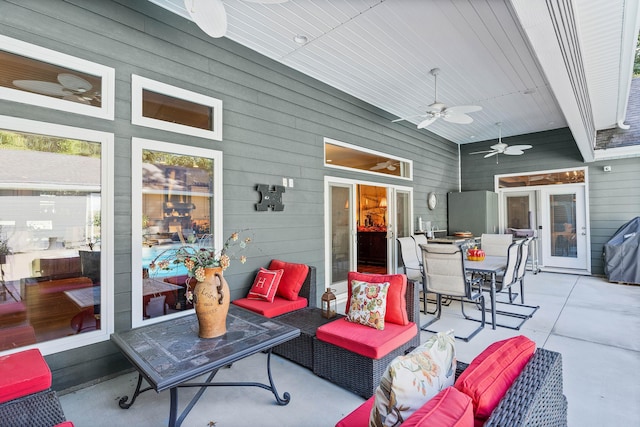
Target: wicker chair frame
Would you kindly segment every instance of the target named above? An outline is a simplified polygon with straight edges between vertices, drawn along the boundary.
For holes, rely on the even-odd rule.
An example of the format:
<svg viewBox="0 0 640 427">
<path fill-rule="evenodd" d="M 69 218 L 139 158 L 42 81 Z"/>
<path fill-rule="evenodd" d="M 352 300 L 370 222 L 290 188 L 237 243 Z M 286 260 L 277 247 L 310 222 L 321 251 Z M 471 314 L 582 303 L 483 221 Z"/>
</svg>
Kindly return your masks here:
<svg viewBox="0 0 640 427">
<path fill-rule="evenodd" d="M 314 338 L 313 372 L 318 376 L 326 379 L 341 387 L 367 399 L 373 394 L 388 364 L 396 357 L 404 354 L 420 344 L 420 334 L 417 328 L 419 321 L 419 290 L 415 283 L 408 281 L 406 297 L 408 320 L 416 324 L 416 336 L 380 359 L 372 359 Z"/>
</svg>

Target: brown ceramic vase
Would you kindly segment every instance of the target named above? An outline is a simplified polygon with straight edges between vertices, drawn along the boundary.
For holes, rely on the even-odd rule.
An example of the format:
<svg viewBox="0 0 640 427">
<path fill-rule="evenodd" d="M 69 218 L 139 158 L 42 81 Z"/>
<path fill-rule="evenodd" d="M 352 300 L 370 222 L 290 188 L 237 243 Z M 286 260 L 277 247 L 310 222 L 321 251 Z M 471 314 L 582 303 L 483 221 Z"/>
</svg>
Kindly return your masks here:
<svg viewBox="0 0 640 427">
<path fill-rule="evenodd" d="M 205 268 L 205 281 L 197 283 L 194 289 L 193 295 L 194 306 L 199 324 L 199 337 L 204 338 L 215 338 L 226 334 L 226 320 L 229 308 L 230 300 L 229 286 L 222 274 L 222 268 Z"/>
</svg>

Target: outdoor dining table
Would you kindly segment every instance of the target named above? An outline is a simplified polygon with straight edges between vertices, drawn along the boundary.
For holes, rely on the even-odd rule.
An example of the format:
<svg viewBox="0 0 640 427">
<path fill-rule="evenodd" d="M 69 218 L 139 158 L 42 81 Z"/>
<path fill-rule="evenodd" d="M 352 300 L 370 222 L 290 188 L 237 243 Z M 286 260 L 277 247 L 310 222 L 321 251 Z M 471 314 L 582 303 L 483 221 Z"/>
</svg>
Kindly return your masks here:
<svg viewBox="0 0 640 427">
<path fill-rule="evenodd" d="M 496 278 L 498 274 L 503 273 L 506 268 L 507 262 L 507 256 L 486 256 L 484 260 L 480 261 L 472 261 L 465 258 L 464 265 L 467 272 L 478 273 L 491 276 L 490 285 L 491 312 L 492 316 L 492 329 L 496 330 Z"/>
<path fill-rule="evenodd" d="M 299 329 L 254 313 L 231 304 L 227 319 L 227 332 L 222 336 L 210 339 L 198 338 L 198 323 L 195 314 L 185 316 L 112 334 L 111 340 L 135 367 L 139 374 L 136 388 L 130 402 L 127 396 L 120 399 L 119 406 L 127 410 L 135 401 L 139 394 L 152 389 L 158 392 L 170 389 L 170 404 L 169 427 L 179 427 L 185 418 L 207 388 L 215 386 L 248 386 L 259 387 L 272 392 L 278 405 L 288 405 L 291 396 L 286 392 L 280 398 L 273 382 L 270 365 L 272 348 L 301 335 Z M 259 352 L 267 352 L 267 371 L 269 384 L 253 382 L 212 382 L 219 369 Z M 179 387 L 195 387 L 200 389 L 178 417 L 178 405 L 178 391 Z M 208 373 L 206 381 L 190 382 L 198 377 Z M 150 386 L 142 389 L 143 377 Z"/>
</svg>

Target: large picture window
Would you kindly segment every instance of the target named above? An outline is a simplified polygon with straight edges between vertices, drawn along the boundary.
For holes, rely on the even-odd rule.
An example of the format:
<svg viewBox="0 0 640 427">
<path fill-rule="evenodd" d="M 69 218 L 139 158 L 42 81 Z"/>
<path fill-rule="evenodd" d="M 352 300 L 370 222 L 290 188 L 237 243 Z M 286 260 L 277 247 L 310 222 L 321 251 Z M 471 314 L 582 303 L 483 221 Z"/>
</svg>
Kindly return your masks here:
<svg viewBox="0 0 640 427">
<path fill-rule="evenodd" d="M 111 120 L 114 120 L 114 98 L 115 72 L 113 68 L 108 67 L 8 37 L 0 35 L 0 97 L 13 101 Z"/>
<path fill-rule="evenodd" d="M 111 239 L 108 225 L 112 220 L 106 193 L 110 187 L 109 178 L 113 173 L 109 169 L 113 138 L 111 134 L 0 116 L 0 235 L 0 351 L 37 344 L 45 354 L 107 339 L 112 329 L 110 275 L 105 254 Z"/>
<path fill-rule="evenodd" d="M 133 142 L 132 203 L 133 244 L 132 281 L 132 315 L 134 327 L 186 314 L 193 308 L 187 297 L 187 272 L 183 265 L 173 263 L 176 249 L 187 244 L 195 249 L 221 247 L 222 215 L 222 152 L 135 138 Z"/>
</svg>

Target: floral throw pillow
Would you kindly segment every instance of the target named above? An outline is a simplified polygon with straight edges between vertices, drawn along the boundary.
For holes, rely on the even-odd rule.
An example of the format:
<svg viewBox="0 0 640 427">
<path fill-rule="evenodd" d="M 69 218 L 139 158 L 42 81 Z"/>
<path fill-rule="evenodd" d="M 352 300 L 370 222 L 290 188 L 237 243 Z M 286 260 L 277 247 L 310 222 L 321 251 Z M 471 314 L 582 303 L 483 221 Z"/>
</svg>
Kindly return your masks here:
<svg viewBox="0 0 640 427">
<path fill-rule="evenodd" d="M 455 340 L 453 330 L 445 333 L 441 332 L 434 336 L 407 355 L 397 357 L 390 363 L 382 377 L 375 393 L 375 402 L 370 414 L 369 427 L 396 426 L 404 422 L 407 418 L 442 390 L 454 384 L 456 364 L 455 349 Z"/>
<path fill-rule="evenodd" d="M 380 330 L 384 330 L 384 319 L 386 311 L 386 304 L 388 289 L 390 285 L 389 282 L 377 283 L 370 283 L 362 281 L 353 280 L 351 284 L 352 288 L 352 293 L 348 311 L 347 320 Z"/>
</svg>

